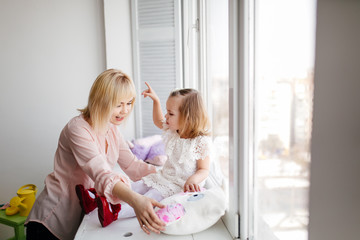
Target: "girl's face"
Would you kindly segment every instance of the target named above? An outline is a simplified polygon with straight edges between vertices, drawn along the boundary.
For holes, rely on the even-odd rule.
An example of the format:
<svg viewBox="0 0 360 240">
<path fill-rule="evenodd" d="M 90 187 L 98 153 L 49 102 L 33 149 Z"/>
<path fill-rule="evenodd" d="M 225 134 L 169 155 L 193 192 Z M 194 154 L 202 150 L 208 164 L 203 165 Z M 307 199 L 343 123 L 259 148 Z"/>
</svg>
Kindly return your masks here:
<svg viewBox="0 0 360 240">
<path fill-rule="evenodd" d="M 112 114 L 110 120 L 110 122 L 114 124 L 115 125 L 120 125 L 123 121 L 128 115 L 131 111 L 132 107 L 132 103 L 134 99 L 133 97 L 129 99 L 125 99 L 118 104 L 118 105 L 113 108 Z"/>
<path fill-rule="evenodd" d="M 179 130 L 180 124 L 179 126 L 179 121 L 180 115 L 179 108 L 182 101 L 182 98 L 178 96 L 174 97 L 169 97 L 167 101 L 166 106 L 167 112 L 165 116 L 166 120 L 166 124 L 168 125 L 170 130 L 174 130 L 175 131 Z"/>
</svg>

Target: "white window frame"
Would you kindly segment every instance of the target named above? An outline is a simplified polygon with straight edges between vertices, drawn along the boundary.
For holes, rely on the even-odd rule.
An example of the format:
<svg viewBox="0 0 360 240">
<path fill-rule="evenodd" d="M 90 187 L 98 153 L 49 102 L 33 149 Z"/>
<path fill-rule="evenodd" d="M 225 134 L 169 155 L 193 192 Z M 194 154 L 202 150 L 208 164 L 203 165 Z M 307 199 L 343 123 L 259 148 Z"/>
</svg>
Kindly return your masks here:
<svg viewBox="0 0 360 240">
<path fill-rule="evenodd" d="M 229 92 L 230 116 L 229 125 L 230 129 L 229 134 L 230 141 L 229 150 L 229 194 L 229 210 L 223 218 L 223 220 L 233 238 L 249 239 L 251 230 L 249 225 L 251 206 L 253 196 L 252 189 L 252 171 L 253 167 L 250 160 L 252 152 L 250 143 L 252 143 L 251 135 L 252 127 L 252 97 L 249 90 L 252 86 L 249 80 L 253 73 L 252 69 L 253 54 L 251 49 L 253 38 L 253 34 L 251 30 L 252 23 L 249 19 L 249 15 L 253 9 L 251 1 L 247 0 L 229 0 L 229 42 L 229 62 L 230 66 L 229 79 Z M 183 11 L 182 20 L 182 41 L 183 45 L 182 52 L 183 58 L 182 67 L 183 80 L 179 83 L 179 87 L 188 87 L 195 88 L 202 92 L 206 103 L 211 112 L 211 103 L 209 97 L 210 85 L 206 81 L 207 77 L 206 58 L 206 0 L 181 0 L 182 8 L 189 11 Z M 136 136 L 141 137 L 141 123 L 137 122 L 136 127 L 137 131 Z M 134 78 L 138 79 L 138 69 L 134 68 Z M 140 114 L 140 105 L 136 111 L 138 119 Z M 136 87 L 139 89 L 139 82 Z M 135 59 L 138 54 L 134 54 Z"/>
<path fill-rule="evenodd" d="M 182 0 L 182 8 L 187 10 L 183 12 L 183 47 L 184 87 L 193 88 L 198 89 L 201 93 L 209 110 L 211 105 L 211 100 L 208 96 L 209 89 L 209 85 L 207 81 L 207 59 L 206 50 L 207 46 L 206 35 L 206 19 L 207 13 L 206 4 L 206 0 Z"/>
<path fill-rule="evenodd" d="M 233 192 L 234 196 L 230 197 L 230 209 L 231 215 L 239 214 L 235 221 L 235 232 L 228 228 L 231 234 L 235 237 L 242 239 L 252 239 L 252 229 L 249 223 L 252 223 L 253 201 L 254 197 L 253 186 L 253 173 L 254 169 L 252 160 L 253 148 L 253 139 L 254 134 L 253 121 L 253 86 L 254 62 L 254 29 L 253 14 L 254 10 L 253 1 L 247 0 L 230 0 L 229 5 L 229 35 L 229 45 L 230 57 L 229 64 L 230 71 L 229 75 L 230 109 L 230 146 L 229 157 L 230 165 L 229 169 L 230 173 L 229 192 Z"/>
<path fill-rule="evenodd" d="M 230 131 L 234 137 L 233 144 L 238 148 L 237 152 L 234 148 L 231 153 L 238 162 L 237 168 L 238 172 L 237 176 L 239 183 L 237 187 L 239 191 L 238 202 L 239 211 L 240 215 L 239 232 L 240 239 L 252 239 L 253 234 L 251 225 L 254 207 L 253 204 L 254 195 L 253 178 L 254 171 L 253 160 L 253 138 L 254 134 L 253 119 L 254 114 L 253 87 L 254 63 L 254 24 L 253 19 L 254 9 L 254 5 L 253 1 L 247 0 L 231 0 L 230 5 L 230 37 L 230 52 L 233 56 L 230 59 L 230 84 L 232 84 L 234 99 L 233 99 L 231 108 L 233 112 L 233 117 L 230 121 L 234 121 L 233 127 Z M 235 94 L 238 98 L 236 100 Z"/>
<path fill-rule="evenodd" d="M 253 6 L 250 0 L 229 0 L 229 23 L 230 27 L 229 46 L 229 62 L 230 66 L 229 79 L 229 102 L 230 106 L 229 133 L 230 142 L 229 151 L 229 197 L 229 210 L 223 218 L 224 222 L 233 238 L 249 239 L 251 230 L 249 225 L 250 217 L 254 215 L 249 213 L 253 197 L 252 187 L 253 171 L 252 161 L 250 161 L 252 152 L 252 119 L 253 103 L 250 89 L 252 88 L 250 79 L 253 73 L 253 34 L 253 23 L 250 19 L 249 16 L 253 10 Z M 188 44 L 184 49 L 184 68 L 185 86 L 192 87 L 199 89 L 203 94 L 208 107 L 211 112 L 211 103 L 208 97 L 210 89 L 208 89 L 207 79 L 206 50 L 206 0 L 193 1 L 185 0 L 183 7 L 188 8 L 191 16 L 185 16 L 184 31 L 184 44 Z M 190 81 L 196 77 L 199 80 Z M 194 35 L 187 35 L 189 33 Z"/>
</svg>

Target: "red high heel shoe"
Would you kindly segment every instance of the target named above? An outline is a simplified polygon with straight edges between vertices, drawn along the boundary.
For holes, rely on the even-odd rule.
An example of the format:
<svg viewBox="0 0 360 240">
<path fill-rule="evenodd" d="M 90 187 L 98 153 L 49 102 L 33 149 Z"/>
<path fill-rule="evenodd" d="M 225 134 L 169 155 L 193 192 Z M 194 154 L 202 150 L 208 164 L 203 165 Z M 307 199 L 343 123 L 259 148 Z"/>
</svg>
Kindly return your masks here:
<svg viewBox="0 0 360 240">
<path fill-rule="evenodd" d="M 83 185 L 80 184 L 75 186 L 75 188 L 77 196 L 78 196 L 81 207 L 85 213 L 86 214 L 87 214 L 92 211 L 97 207 L 96 198 L 98 198 L 98 196 L 95 189 L 94 188 L 86 189 L 85 189 Z M 91 197 L 89 193 L 89 191 L 95 195 L 95 198 Z"/>
<path fill-rule="evenodd" d="M 121 204 L 118 204 L 114 205 L 108 202 L 105 197 L 98 197 L 97 199 L 98 213 L 98 217 L 102 227 L 105 227 L 114 221 L 116 221 L 118 218 L 118 213 L 120 212 L 121 208 Z"/>
</svg>

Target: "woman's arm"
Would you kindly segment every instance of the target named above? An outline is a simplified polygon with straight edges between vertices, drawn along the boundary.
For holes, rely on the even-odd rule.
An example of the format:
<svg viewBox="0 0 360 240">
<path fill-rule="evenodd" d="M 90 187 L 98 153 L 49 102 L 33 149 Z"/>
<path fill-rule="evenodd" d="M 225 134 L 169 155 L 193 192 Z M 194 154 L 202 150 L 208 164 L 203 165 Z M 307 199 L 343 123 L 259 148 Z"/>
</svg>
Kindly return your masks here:
<svg viewBox="0 0 360 240">
<path fill-rule="evenodd" d="M 115 203 L 120 200 L 127 202 L 133 207 L 143 230 L 148 234 L 150 230 L 158 233 L 164 225 L 158 218 L 153 209 L 154 206 L 163 207 L 160 203 L 138 194 L 131 190 L 129 181 L 126 176 L 114 172 L 100 151 L 94 140 L 97 135 L 91 135 L 91 131 L 86 128 L 87 125 L 79 123 L 73 123 L 65 128 L 60 137 L 60 142 L 68 144 L 76 161 L 81 168 L 94 182 L 97 192 L 103 194 L 110 202 Z M 134 178 L 140 178 L 148 173 L 156 171 L 155 167 L 137 160 L 132 154 L 128 147 L 120 148 L 120 155 L 124 158 L 117 160 L 127 167 L 127 171 L 131 173 Z M 128 155 L 121 153 L 121 150 L 130 154 Z M 124 146 L 126 143 L 122 143 L 120 138 L 120 141 Z M 143 227 L 144 224 L 147 228 Z"/>
<path fill-rule="evenodd" d="M 208 156 L 203 159 L 201 159 L 197 160 L 197 169 L 195 173 L 187 179 L 186 183 L 184 185 L 184 192 L 188 191 L 191 192 L 200 191 L 200 187 L 199 184 L 208 177 L 209 173 L 210 158 Z"/>
<path fill-rule="evenodd" d="M 137 181 L 141 179 L 143 177 L 149 174 L 157 172 L 156 171 L 156 169 L 154 165 L 150 164 L 148 164 L 142 160 L 137 159 L 137 158 L 131 151 L 126 143 L 123 139 L 120 139 L 120 143 L 119 154 L 118 163 L 121 168 L 127 175 L 132 181 Z"/>
<path fill-rule="evenodd" d="M 143 96 L 144 94 L 144 98 L 149 97 L 153 100 L 153 121 L 156 126 L 161 129 L 162 129 L 164 116 L 162 112 L 160 99 L 159 98 L 156 93 L 147 82 L 144 83 L 147 85 L 148 89 L 144 90 L 142 93 Z"/>
<path fill-rule="evenodd" d="M 148 234 L 150 233 L 149 230 L 160 234 L 160 230 L 164 230 L 165 224 L 159 219 L 154 210 L 154 206 L 155 207 L 163 208 L 165 206 L 152 199 L 145 196 L 139 194 L 133 191 L 126 185 L 122 181 L 116 183 L 113 189 L 112 193 L 120 199 L 127 203 L 132 207 L 133 207 L 137 217 L 139 223 L 144 232 Z"/>
</svg>

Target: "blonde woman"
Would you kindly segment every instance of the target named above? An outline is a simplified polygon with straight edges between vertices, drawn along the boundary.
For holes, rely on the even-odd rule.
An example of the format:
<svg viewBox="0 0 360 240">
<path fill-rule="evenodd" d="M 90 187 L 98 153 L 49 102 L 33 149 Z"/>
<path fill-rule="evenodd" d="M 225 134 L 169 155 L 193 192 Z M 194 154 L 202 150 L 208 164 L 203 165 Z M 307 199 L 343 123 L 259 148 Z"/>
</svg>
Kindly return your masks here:
<svg viewBox="0 0 360 240">
<path fill-rule="evenodd" d="M 121 209 L 119 203 L 125 202 L 134 208 L 139 224 L 146 233 L 150 231 L 158 233 L 163 229 L 164 223 L 158 218 L 153 209 L 155 206 L 162 207 L 164 206 L 154 200 L 139 194 L 131 190 L 130 182 L 127 176 L 117 173 L 112 170 L 117 162 L 131 180 L 136 181 L 149 174 L 157 172 L 155 167 L 140 161 L 132 154 L 117 127 L 124 122 L 132 110 L 135 102 L 135 88 L 131 79 L 121 71 L 113 69 L 109 69 L 100 74 L 95 81 L 90 91 L 87 107 L 80 110 L 80 115 L 71 119 L 61 132 L 56 153 L 54 159 L 54 170 L 45 178 L 45 188 L 38 197 L 26 221 L 28 239 L 73 239 L 80 224 L 83 215 L 78 196 L 93 208 L 92 200 L 96 204 L 94 196 L 105 196 L 110 203 L 113 211 L 117 212 Z M 76 185 L 80 185 L 87 189 L 92 188 L 97 190 L 92 193 L 82 192 Z"/>
</svg>

